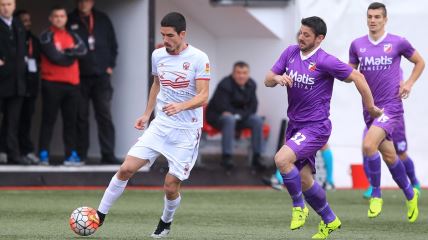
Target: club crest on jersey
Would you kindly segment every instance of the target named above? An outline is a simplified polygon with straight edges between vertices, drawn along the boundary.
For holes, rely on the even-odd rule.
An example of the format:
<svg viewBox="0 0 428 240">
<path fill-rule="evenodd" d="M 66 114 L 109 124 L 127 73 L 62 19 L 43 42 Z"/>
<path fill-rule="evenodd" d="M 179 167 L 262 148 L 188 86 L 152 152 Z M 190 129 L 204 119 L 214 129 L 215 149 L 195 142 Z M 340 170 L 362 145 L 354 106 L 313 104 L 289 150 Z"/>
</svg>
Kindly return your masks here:
<svg viewBox="0 0 428 240">
<path fill-rule="evenodd" d="M 366 52 L 366 48 L 360 48 L 360 52 L 362 53 Z"/>
<path fill-rule="evenodd" d="M 209 73 L 210 71 L 210 64 L 208 63 L 206 63 L 205 69 L 205 73 Z"/>
<path fill-rule="evenodd" d="M 308 67 L 308 70 L 312 71 L 312 72 L 316 70 L 316 63 L 312 62 L 311 61 Z"/>
<path fill-rule="evenodd" d="M 386 53 L 390 53 L 392 50 L 392 44 L 390 43 L 386 44 L 384 44 L 384 52 Z"/>
<path fill-rule="evenodd" d="M 190 63 L 188 62 L 184 62 L 183 64 L 183 68 L 184 70 L 188 70 L 190 67 Z"/>
</svg>

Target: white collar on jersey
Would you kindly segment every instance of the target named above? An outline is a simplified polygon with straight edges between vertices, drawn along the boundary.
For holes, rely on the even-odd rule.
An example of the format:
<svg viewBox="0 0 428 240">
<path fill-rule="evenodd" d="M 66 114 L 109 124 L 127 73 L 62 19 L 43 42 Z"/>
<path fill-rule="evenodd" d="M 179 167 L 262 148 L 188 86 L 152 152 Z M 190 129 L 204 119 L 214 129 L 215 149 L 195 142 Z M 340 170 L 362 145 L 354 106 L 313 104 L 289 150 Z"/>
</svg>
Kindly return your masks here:
<svg viewBox="0 0 428 240">
<path fill-rule="evenodd" d="M 13 17 L 12 17 L 8 19 L 2 16 L 0 16 L 0 18 L 4 21 L 7 26 L 8 24 L 9 29 L 11 27 L 13 19 Z"/>
<path fill-rule="evenodd" d="M 304 61 L 308 59 L 312 56 L 319 50 L 321 46 L 319 46 L 316 48 L 311 52 L 305 56 L 302 54 L 302 51 L 300 51 L 300 56 L 302 61 Z"/>
<path fill-rule="evenodd" d="M 386 37 L 388 34 L 389 33 L 385 31 L 384 35 L 377 40 L 378 41 L 373 40 L 370 36 L 370 34 L 368 34 L 368 39 L 373 45 L 377 45 L 383 41 Z"/>
</svg>

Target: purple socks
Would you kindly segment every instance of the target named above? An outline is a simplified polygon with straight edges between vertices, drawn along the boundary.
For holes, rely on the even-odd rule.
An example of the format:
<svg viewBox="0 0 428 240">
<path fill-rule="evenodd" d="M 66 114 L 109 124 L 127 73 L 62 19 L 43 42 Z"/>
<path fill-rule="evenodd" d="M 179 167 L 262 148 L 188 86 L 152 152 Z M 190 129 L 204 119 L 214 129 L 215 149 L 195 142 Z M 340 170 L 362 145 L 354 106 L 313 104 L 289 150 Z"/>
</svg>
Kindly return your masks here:
<svg viewBox="0 0 428 240">
<path fill-rule="evenodd" d="M 397 184 L 403 191 L 408 201 L 412 199 L 414 195 L 413 188 L 408 179 L 405 168 L 403 164 L 400 159 L 397 159 L 392 165 L 388 166 L 389 169 L 394 180 Z"/>
<path fill-rule="evenodd" d="M 304 208 L 305 204 L 303 198 L 302 193 L 301 178 L 298 169 L 294 167 L 289 173 L 281 173 L 285 187 L 286 187 L 288 192 L 292 199 L 293 205 L 295 207 L 299 207 Z"/>
<path fill-rule="evenodd" d="M 316 181 L 314 181 L 313 186 L 309 189 L 303 193 L 307 202 L 321 217 L 323 221 L 327 224 L 335 220 L 336 216 L 329 206 L 328 202 L 327 204 L 326 193 Z"/>
<path fill-rule="evenodd" d="M 368 170 L 368 178 L 373 189 L 372 193 L 372 197 L 380 198 L 381 196 L 380 182 L 381 178 L 381 159 L 379 154 L 378 152 L 371 156 L 365 156 L 363 160 L 367 162 Z"/>
</svg>

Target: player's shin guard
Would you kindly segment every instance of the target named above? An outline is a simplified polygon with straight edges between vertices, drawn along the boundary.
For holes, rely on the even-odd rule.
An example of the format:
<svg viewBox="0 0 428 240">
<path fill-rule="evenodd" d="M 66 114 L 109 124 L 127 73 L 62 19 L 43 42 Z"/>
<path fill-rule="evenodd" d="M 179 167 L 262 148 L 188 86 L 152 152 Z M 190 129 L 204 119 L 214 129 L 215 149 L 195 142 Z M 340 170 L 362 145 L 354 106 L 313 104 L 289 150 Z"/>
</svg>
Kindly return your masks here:
<svg viewBox="0 0 428 240">
<path fill-rule="evenodd" d="M 179 207 L 181 200 L 181 195 L 179 195 L 178 198 L 177 198 L 173 200 L 168 200 L 165 195 L 164 202 L 164 208 L 163 213 L 161 219 L 163 221 L 166 223 L 169 223 L 173 221 L 173 217 L 177 208 Z"/>
<path fill-rule="evenodd" d="M 289 173 L 281 173 L 285 187 L 286 187 L 288 192 L 292 199 L 293 205 L 295 207 L 300 207 L 303 209 L 305 206 L 302 195 L 301 178 L 298 170 L 295 166 Z"/>
<path fill-rule="evenodd" d="M 312 187 L 303 193 L 305 197 L 306 202 L 316 211 L 318 215 L 320 215 L 325 224 L 331 223 L 335 220 L 336 216 L 329 206 L 327 202 L 326 195 L 325 191 L 322 188 L 318 183 L 314 181 L 314 183 Z"/>
<path fill-rule="evenodd" d="M 105 192 L 98 208 L 98 211 L 104 214 L 107 214 L 109 210 L 116 200 L 120 197 L 124 190 L 126 186 L 128 181 L 123 181 L 118 179 L 116 175 L 114 175 L 110 182 L 110 183 Z"/>
<path fill-rule="evenodd" d="M 407 200 L 411 200 L 413 198 L 414 194 L 413 188 L 408 179 L 406 173 L 403 163 L 398 159 L 392 165 L 388 166 L 392 176 L 394 180 L 397 184 L 403 191 L 405 195 Z"/>
<path fill-rule="evenodd" d="M 378 152 L 371 156 L 365 156 L 366 160 L 368 164 L 369 177 L 370 183 L 373 188 L 371 196 L 377 198 L 381 198 L 380 179 L 381 181 L 381 160 L 380 155 Z"/>
</svg>

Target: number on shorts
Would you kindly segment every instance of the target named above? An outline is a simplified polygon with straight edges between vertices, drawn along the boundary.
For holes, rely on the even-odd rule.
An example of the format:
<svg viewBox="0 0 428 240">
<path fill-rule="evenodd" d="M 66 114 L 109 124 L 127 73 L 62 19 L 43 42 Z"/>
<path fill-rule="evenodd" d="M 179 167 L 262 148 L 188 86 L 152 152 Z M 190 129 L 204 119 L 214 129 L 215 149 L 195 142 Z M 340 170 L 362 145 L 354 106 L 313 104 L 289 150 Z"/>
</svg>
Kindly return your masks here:
<svg viewBox="0 0 428 240">
<path fill-rule="evenodd" d="M 298 145 L 302 144 L 300 143 L 303 142 L 305 139 L 306 141 L 306 136 L 299 132 L 298 132 L 290 139 L 293 141 Z"/>
</svg>

